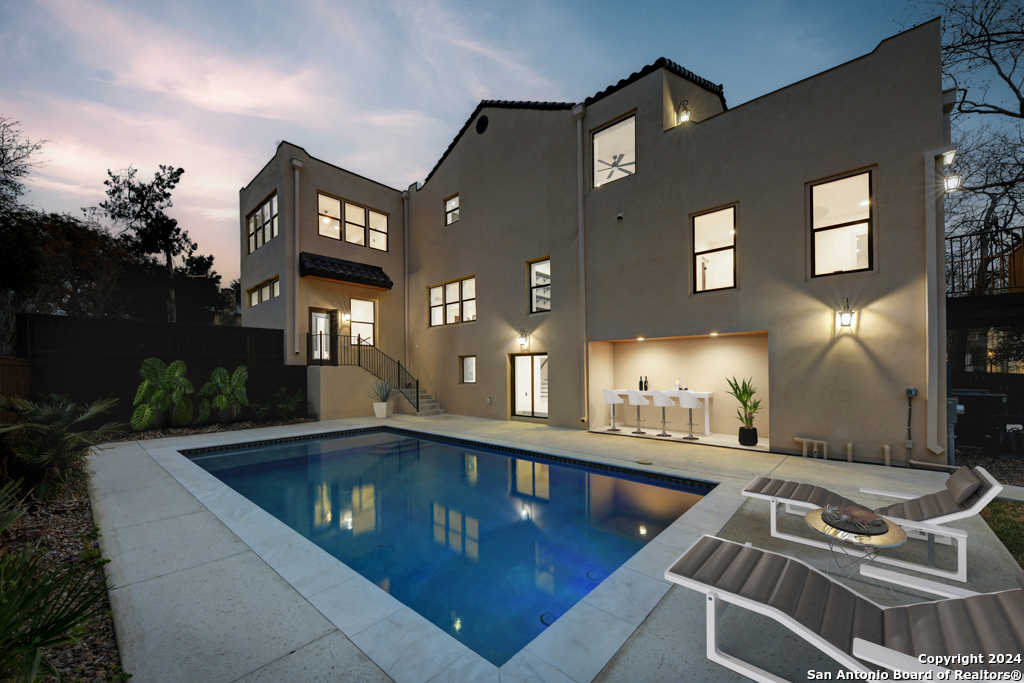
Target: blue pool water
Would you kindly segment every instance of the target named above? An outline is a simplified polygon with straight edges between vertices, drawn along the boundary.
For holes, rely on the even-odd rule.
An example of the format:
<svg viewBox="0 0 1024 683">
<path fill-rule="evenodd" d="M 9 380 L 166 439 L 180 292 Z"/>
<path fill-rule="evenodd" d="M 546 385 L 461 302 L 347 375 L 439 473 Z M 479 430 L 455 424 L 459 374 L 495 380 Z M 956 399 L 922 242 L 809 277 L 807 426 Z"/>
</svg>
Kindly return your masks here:
<svg viewBox="0 0 1024 683">
<path fill-rule="evenodd" d="M 499 667 L 707 493 L 706 489 L 560 464 L 519 454 L 508 455 L 476 445 L 472 448 L 382 431 L 249 446 L 189 455 L 200 466 Z"/>
</svg>

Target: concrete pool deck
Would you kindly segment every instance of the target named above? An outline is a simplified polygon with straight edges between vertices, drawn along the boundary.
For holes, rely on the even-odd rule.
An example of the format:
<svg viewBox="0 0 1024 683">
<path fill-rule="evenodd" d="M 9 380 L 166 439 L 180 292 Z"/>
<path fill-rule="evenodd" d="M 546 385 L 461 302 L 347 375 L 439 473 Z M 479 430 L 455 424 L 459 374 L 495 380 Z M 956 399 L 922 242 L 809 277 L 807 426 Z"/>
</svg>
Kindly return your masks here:
<svg viewBox="0 0 1024 683">
<path fill-rule="evenodd" d="M 818 483 L 866 504 L 874 501 L 857 490 L 863 486 L 918 495 L 942 489 L 945 473 L 795 457 L 779 454 L 638 439 L 611 439 L 598 434 L 532 424 L 443 415 L 428 417 L 396 415 L 386 421 L 362 418 L 104 445 L 90 459 L 90 494 L 113 589 L 110 594 L 123 669 L 137 681 L 496 681 L 729 680 L 743 680 L 705 658 L 704 607 L 699 594 L 665 583 L 662 571 L 702 534 L 721 535 L 823 565 L 827 553 L 769 537 L 767 503 L 742 497 L 739 491 L 755 477 L 763 474 Z M 338 431 L 369 426 L 389 426 L 713 482 L 718 486 L 500 668 L 496 667 L 179 454 L 181 450 Z M 769 621 L 732 610 L 724 624 L 723 647 L 790 678 L 806 678 L 807 668 L 838 671 L 833 662 Z M 976 517 L 954 525 L 969 530 L 968 588 L 984 591 L 1014 587 L 1018 567 L 982 520 Z M 895 604 L 878 587 L 858 581 L 857 590 L 884 604 Z M 913 602 L 921 597 L 897 591 L 897 601 Z"/>
</svg>

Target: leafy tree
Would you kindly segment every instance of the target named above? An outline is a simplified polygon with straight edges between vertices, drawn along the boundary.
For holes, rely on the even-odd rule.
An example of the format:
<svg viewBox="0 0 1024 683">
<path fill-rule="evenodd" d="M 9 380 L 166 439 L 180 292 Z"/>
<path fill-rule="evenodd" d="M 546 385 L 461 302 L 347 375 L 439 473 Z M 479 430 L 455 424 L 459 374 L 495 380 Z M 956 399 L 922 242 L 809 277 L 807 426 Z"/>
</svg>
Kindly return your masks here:
<svg viewBox="0 0 1024 683">
<path fill-rule="evenodd" d="M 32 141 L 22 135 L 20 123 L 0 115 L 0 207 L 15 205 L 24 191 L 24 179 L 38 162 L 33 160 L 33 156 L 41 150 L 46 141 L 40 140 Z"/>
</svg>

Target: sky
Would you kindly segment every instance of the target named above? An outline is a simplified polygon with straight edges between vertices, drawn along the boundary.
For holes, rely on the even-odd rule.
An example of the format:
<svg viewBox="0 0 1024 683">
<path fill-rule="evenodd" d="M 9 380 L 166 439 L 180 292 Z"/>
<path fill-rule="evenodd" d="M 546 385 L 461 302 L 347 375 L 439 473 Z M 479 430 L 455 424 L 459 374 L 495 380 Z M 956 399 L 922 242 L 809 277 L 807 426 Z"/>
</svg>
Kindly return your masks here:
<svg viewBox="0 0 1024 683">
<path fill-rule="evenodd" d="M 47 140 L 30 180 L 26 201 L 41 210 L 76 213 L 103 200 L 105 172 L 134 166 L 147 178 L 163 163 L 186 169 L 169 210 L 228 282 L 239 274 L 239 192 L 269 160 L 282 139 L 303 147 L 313 156 L 399 189 L 423 180 L 481 99 L 579 102 L 663 56 L 724 87 L 727 104 L 735 106 L 870 52 L 908 21 L 907 4 L 899 0 L 828 1 L 780 0 L 630 2 L 541 0 L 421 0 L 414 2 L 303 0 L 286 1 L 174 0 L 0 0 L 0 115 L 18 121 L 27 138 Z"/>
</svg>

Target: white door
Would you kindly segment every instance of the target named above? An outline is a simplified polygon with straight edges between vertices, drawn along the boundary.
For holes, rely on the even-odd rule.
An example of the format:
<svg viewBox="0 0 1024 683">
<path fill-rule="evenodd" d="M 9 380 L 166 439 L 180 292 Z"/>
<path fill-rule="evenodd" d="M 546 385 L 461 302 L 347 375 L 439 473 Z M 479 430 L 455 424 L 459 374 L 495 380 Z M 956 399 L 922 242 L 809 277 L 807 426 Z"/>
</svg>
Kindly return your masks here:
<svg viewBox="0 0 1024 683">
<path fill-rule="evenodd" d="M 312 328 L 311 332 L 313 336 L 312 341 L 313 359 L 318 360 L 330 360 L 330 317 L 328 313 L 313 312 L 312 315 Z"/>
<path fill-rule="evenodd" d="M 545 353 L 534 355 L 513 355 L 514 366 L 513 370 L 514 414 L 520 416 L 548 418 L 548 357 Z"/>
</svg>

